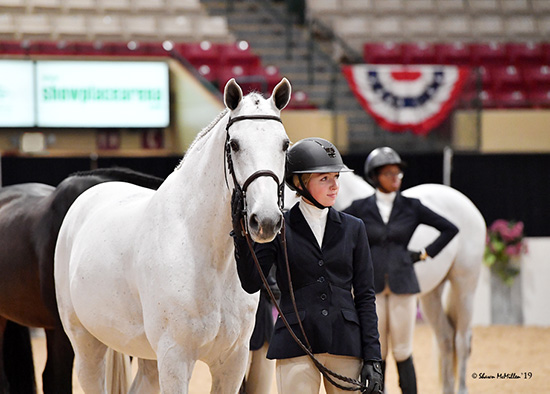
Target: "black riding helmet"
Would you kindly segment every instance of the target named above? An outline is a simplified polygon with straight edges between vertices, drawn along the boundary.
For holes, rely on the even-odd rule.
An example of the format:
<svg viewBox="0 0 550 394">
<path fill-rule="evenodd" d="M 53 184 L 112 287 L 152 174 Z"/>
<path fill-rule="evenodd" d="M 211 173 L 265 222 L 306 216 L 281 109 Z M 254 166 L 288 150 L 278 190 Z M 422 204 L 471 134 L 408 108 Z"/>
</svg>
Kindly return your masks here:
<svg viewBox="0 0 550 394">
<path fill-rule="evenodd" d="M 338 150 L 330 141 L 321 138 L 313 137 L 303 139 L 292 145 L 292 147 L 288 150 L 286 158 L 286 166 L 285 181 L 290 188 L 306 198 L 316 206 L 321 209 L 326 208 L 316 201 L 310 194 L 302 180 L 301 174 L 312 173 L 348 172 L 353 171 L 345 165 Z M 293 175 L 298 175 L 302 189 L 297 189 L 293 182 Z"/>
<path fill-rule="evenodd" d="M 378 182 L 375 170 L 386 165 L 390 165 L 394 164 L 399 166 L 402 170 L 406 165 L 402 160 L 396 151 L 389 147 L 381 147 L 373 150 L 368 156 L 365 162 L 364 172 L 366 181 L 374 187 L 378 187 Z"/>
</svg>

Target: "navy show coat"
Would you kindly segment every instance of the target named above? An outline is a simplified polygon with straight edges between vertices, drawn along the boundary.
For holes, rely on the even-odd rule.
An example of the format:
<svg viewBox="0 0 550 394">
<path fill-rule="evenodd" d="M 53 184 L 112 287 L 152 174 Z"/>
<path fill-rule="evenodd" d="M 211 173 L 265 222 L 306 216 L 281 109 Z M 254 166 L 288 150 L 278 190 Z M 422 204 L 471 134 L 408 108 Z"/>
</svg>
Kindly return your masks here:
<svg viewBox="0 0 550 394">
<path fill-rule="evenodd" d="M 419 224 L 425 224 L 433 227 L 440 231 L 440 235 L 429 245 L 424 248 L 430 257 L 435 257 L 452 239 L 458 232 L 458 228 L 448 220 L 437 214 L 425 206 L 417 198 L 408 198 L 397 192 L 388 223 L 384 223 L 377 206 L 375 194 L 363 199 L 354 201 L 351 206 L 343 211 L 363 220 L 367 230 L 374 268 L 374 285 L 376 293 L 382 292 L 387 282 L 392 292 L 398 294 L 409 294 L 421 292 L 407 247 L 412 236 Z"/>
<path fill-rule="evenodd" d="M 290 271 L 299 317 L 295 314 L 290 295 L 281 234 L 268 244 L 255 244 L 255 251 L 264 273 L 268 273 L 272 265 L 276 265 L 277 281 L 281 294 L 280 307 L 296 335 L 305 344 L 298 322 L 298 317 L 302 323 L 313 352 L 357 357 L 366 360 L 381 360 L 373 280 L 373 270 L 368 242 L 363 222 L 354 217 L 329 208 L 322 248 L 318 244 L 314 235 L 297 204 L 291 210 L 285 213 L 286 239 Z M 278 316 L 267 355 L 271 359 L 282 359 L 305 355 L 304 351 L 295 342 L 282 321 Z M 261 288 L 261 279 L 247 247 L 237 247 L 237 267 L 243 288 L 251 294 Z"/>
</svg>

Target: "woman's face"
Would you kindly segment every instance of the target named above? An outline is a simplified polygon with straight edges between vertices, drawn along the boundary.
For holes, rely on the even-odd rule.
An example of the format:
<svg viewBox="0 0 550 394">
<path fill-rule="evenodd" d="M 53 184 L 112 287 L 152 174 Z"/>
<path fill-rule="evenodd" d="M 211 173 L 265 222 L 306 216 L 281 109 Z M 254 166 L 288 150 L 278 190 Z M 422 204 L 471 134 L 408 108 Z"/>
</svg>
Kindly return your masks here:
<svg viewBox="0 0 550 394">
<path fill-rule="evenodd" d="M 381 191 L 385 193 L 389 193 L 397 191 L 400 189 L 403 176 L 403 172 L 398 165 L 393 164 L 384 166 L 378 171 L 378 177 L 377 175 L 379 185 L 378 188 Z"/>
<path fill-rule="evenodd" d="M 339 175 L 338 171 L 333 173 L 313 173 L 307 185 L 308 190 L 314 199 L 322 205 L 328 207 L 334 205 L 339 189 Z M 309 204 L 314 205 L 306 199 L 305 201 Z"/>
</svg>

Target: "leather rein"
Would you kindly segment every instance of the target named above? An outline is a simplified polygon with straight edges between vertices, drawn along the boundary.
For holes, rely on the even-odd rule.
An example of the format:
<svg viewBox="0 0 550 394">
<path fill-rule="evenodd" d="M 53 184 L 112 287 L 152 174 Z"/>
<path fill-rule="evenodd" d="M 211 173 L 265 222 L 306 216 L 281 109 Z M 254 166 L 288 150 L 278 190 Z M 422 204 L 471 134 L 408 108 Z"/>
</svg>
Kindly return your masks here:
<svg viewBox="0 0 550 394">
<path fill-rule="evenodd" d="M 239 121 L 248 120 L 274 120 L 282 123 L 281 119 L 277 116 L 265 115 L 249 115 L 230 118 L 227 124 L 226 129 L 225 157 L 228 169 L 232 177 L 234 186 L 234 192 L 242 195 L 243 205 L 243 217 L 241 220 L 241 227 L 260 277 L 269 295 L 273 305 L 275 306 L 281 319 L 294 340 L 299 346 L 310 358 L 323 376 L 332 384 L 340 389 L 348 391 L 357 391 L 366 392 L 367 386 L 358 380 L 341 375 L 327 368 L 319 361 L 315 357 L 302 324 L 297 308 L 290 272 L 289 262 L 287 249 L 285 225 L 284 220 L 281 229 L 281 235 L 291 299 L 300 329 L 307 346 L 300 340 L 288 322 L 286 317 L 278 304 L 258 261 L 248 229 L 246 193 L 248 187 L 252 182 L 260 177 L 265 176 L 272 177 L 276 182 L 278 186 L 278 203 L 281 210 L 283 209 L 284 201 L 284 181 L 280 182 L 276 174 L 269 170 L 259 170 L 250 175 L 245 181 L 241 187 L 236 178 L 231 153 L 231 148 L 229 132 L 230 126 Z M 350 384 L 353 386 L 344 386 L 335 381 L 333 378 Z"/>
</svg>

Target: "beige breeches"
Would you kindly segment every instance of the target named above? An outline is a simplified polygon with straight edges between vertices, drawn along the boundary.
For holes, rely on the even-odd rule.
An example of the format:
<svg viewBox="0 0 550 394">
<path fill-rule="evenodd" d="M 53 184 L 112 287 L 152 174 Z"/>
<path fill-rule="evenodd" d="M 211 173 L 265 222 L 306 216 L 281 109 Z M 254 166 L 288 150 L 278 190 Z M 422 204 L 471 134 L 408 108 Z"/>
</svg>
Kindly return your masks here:
<svg viewBox="0 0 550 394">
<path fill-rule="evenodd" d="M 319 394 L 322 376 L 308 355 L 286 359 L 277 360 L 276 365 L 276 375 L 278 394 Z M 354 357 L 338 356 L 325 353 L 314 355 L 324 366 L 341 375 L 358 379 L 362 366 L 362 360 Z M 327 394 L 334 394 L 349 393 L 351 392 L 339 389 L 323 378 L 325 387 Z M 346 384 L 339 381 L 337 382 L 341 384 Z"/>
<path fill-rule="evenodd" d="M 398 362 L 406 360 L 412 353 L 412 346 L 417 307 L 417 294 L 394 294 L 387 287 L 383 292 L 376 294 L 376 309 L 379 321 L 378 326 L 380 337 L 382 359 L 386 361 L 389 345 L 391 343 L 392 352 L 395 360 Z"/>
</svg>

